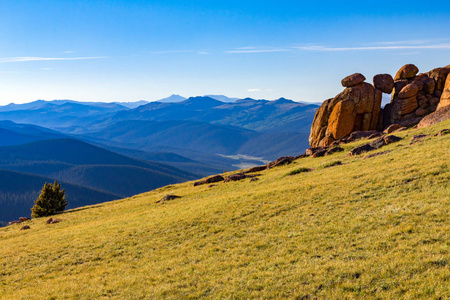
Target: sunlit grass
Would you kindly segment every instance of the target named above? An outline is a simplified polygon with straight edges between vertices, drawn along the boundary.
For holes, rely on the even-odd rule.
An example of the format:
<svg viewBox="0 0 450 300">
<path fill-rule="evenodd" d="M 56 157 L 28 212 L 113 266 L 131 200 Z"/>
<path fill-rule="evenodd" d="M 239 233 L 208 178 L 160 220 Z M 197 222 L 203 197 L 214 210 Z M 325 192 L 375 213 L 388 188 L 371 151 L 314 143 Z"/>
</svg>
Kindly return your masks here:
<svg viewBox="0 0 450 300">
<path fill-rule="evenodd" d="M 347 157 L 348 150 L 366 141 L 344 145 L 345 151 L 321 158 L 302 158 L 288 165 L 261 172 L 260 180 L 251 182 L 249 178 L 241 181 L 194 187 L 192 182 L 170 186 L 122 200 L 70 211 L 58 216 L 63 222 L 45 226 L 45 218 L 29 221 L 30 230 L 19 231 L 20 224 L 0 229 L 0 294 L 3 299 L 153 299 L 220 298 L 243 299 L 248 298 L 333 299 L 364 298 L 447 299 L 450 295 L 450 135 L 429 138 L 411 145 L 408 140 L 415 134 L 432 134 L 450 126 L 449 120 L 434 127 L 397 133 L 403 140 L 375 151 L 393 150 L 388 153 L 367 159 L 363 156 Z M 182 197 L 171 201 L 156 203 L 168 193 Z M 285 175 L 303 168 L 313 170 L 290 176 Z M 332 167 L 338 160 L 342 165 Z"/>
</svg>

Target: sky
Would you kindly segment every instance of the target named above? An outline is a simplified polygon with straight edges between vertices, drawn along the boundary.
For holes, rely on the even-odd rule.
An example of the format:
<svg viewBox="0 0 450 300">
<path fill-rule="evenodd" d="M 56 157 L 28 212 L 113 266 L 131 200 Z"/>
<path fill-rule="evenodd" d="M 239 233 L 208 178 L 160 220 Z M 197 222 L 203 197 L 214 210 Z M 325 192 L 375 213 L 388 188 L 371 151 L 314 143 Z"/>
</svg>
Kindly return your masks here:
<svg viewBox="0 0 450 300">
<path fill-rule="evenodd" d="M 450 7 L 448 0 L 420 1 L 281 1 L 233 1 L 218 1 L 124 0 L 94 1 L 0 0 L 0 105 L 11 103 L 23 103 L 38 100 L 70 99 L 81 101 L 154 101 L 176 93 L 185 97 L 213 94 L 242 98 L 273 99 L 283 97 L 297 101 L 321 102 L 343 91 L 340 80 L 351 73 L 360 72 L 371 82 L 374 75 L 381 73 L 395 74 L 402 65 L 413 62 L 423 72 L 450 64 Z"/>
</svg>

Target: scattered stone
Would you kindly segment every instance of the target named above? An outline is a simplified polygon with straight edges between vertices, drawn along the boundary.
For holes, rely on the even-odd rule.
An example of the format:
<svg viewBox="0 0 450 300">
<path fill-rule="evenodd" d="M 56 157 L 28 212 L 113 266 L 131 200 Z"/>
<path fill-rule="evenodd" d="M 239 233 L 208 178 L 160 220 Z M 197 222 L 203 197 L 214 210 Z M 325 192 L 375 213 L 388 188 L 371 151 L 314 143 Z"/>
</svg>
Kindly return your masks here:
<svg viewBox="0 0 450 300">
<path fill-rule="evenodd" d="M 17 224 L 21 223 L 21 221 L 13 220 L 15 221 L 11 221 L 7 224 L 11 225 L 13 224 Z"/>
<path fill-rule="evenodd" d="M 257 181 L 260 179 L 258 178 L 252 178 L 250 181 L 252 182 Z"/>
<path fill-rule="evenodd" d="M 379 153 L 370 154 L 364 157 L 364 159 L 368 159 L 374 157 L 386 154 L 391 152 L 393 150 L 386 150 L 388 151 L 377 152 Z"/>
<path fill-rule="evenodd" d="M 351 156 L 360 155 L 360 154 L 374 150 L 376 148 L 374 148 L 369 144 L 366 144 L 362 145 L 353 149 L 349 152 L 349 156 Z"/>
<path fill-rule="evenodd" d="M 308 156 L 305 152 L 304 154 L 299 155 L 295 157 L 294 156 L 294 160 L 295 160 L 302 158 L 310 156 L 309 155 Z"/>
<path fill-rule="evenodd" d="M 344 149 L 340 147 L 334 147 L 326 151 L 324 155 L 327 156 L 335 153 L 344 151 Z"/>
<path fill-rule="evenodd" d="M 385 145 L 386 145 L 386 143 L 384 139 L 384 137 L 380 137 L 378 138 L 368 144 L 375 149 L 377 149 Z"/>
<path fill-rule="evenodd" d="M 205 179 L 203 179 L 194 183 L 194 186 L 198 186 L 200 185 L 213 183 L 222 181 L 224 180 L 223 176 L 219 175 L 214 175 L 216 176 L 209 177 Z"/>
<path fill-rule="evenodd" d="M 439 137 L 450 133 L 450 129 L 443 129 L 434 135 L 437 137 Z"/>
<path fill-rule="evenodd" d="M 380 90 L 384 93 L 389 94 L 391 94 L 394 88 L 394 81 L 391 75 L 389 74 L 378 74 L 373 77 L 373 81 L 374 85 L 375 88 Z"/>
<path fill-rule="evenodd" d="M 361 83 L 365 81 L 366 78 L 362 74 L 358 73 L 354 73 L 354 74 L 348 76 L 343 79 L 342 79 L 341 83 L 343 87 L 349 87 L 354 86 Z"/>
<path fill-rule="evenodd" d="M 328 150 L 324 149 L 325 150 L 321 150 L 316 152 L 311 156 L 312 158 L 323 157 L 325 155 Z"/>
<path fill-rule="evenodd" d="M 399 70 L 396 74 L 394 78 L 395 82 L 397 80 L 413 78 L 419 71 L 419 69 L 413 64 L 407 64 L 402 67 Z"/>
<path fill-rule="evenodd" d="M 46 220 L 46 224 L 51 224 L 51 223 L 53 220 L 53 218 L 48 218 L 50 219 Z"/>
<path fill-rule="evenodd" d="M 305 155 L 310 156 L 311 156 L 315 153 L 321 151 L 326 150 L 329 148 L 327 147 L 311 147 L 313 148 L 309 148 L 305 151 Z"/>
<path fill-rule="evenodd" d="M 217 185 L 214 184 L 212 184 L 207 187 L 211 188 L 215 186 Z"/>
<path fill-rule="evenodd" d="M 363 138 L 368 138 L 378 136 L 382 135 L 381 134 L 381 133 L 375 130 L 370 130 L 372 131 L 358 131 L 352 132 L 349 136 L 344 138 L 339 141 L 346 143 L 347 143 L 362 139 Z"/>
<path fill-rule="evenodd" d="M 20 230 L 25 230 L 30 229 L 30 226 L 25 225 L 25 227 L 24 225 L 21 229 L 20 227 Z"/>
<path fill-rule="evenodd" d="M 166 195 L 161 199 L 156 202 L 157 203 L 169 201 L 179 198 L 182 198 L 179 196 L 171 194 L 168 194 Z"/>
<path fill-rule="evenodd" d="M 420 135 L 415 135 L 411 137 L 410 142 L 411 143 L 421 142 L 429 135 L 422 134 Z"/>
<path fill-rule="evenodd" d="M 53 224 L 58 223 L 62 221 L 62 219 L 53 219 L 50 224 Z"/>
<path fill-rule="evenodd" d="M 371 139 L 376 138 L 382 135 L 381 133 L 377 131 L 377 132 L 369 136 L 368 139 Z"/>
<path fill-rule="evenodd" d="M 403 139 L 394 135 L 388 135 L 383 137 L 384 140 L 386 145 L 397 142 Z"/>
<path fill-rule="evenodd" d="M 243 173 L 236 173 L 238 174 L 233 174 L 225 178 L 224 182 L 237 181 L 242 180 L 246 178 L 252 178 L 258 176 L 260 176 L 260 174 L 255 174 L 247 175 Z"/>
<path fill-rule="evenodd" d="M 245 173 L 245 174 L 249 173 L 253 173 L 262 171 L 267 169 L 267 165 L 263 165 L 265 166 L 258 166 L 251 168 L 243 173 Z"/>
<path fill-rule="evenodd" d="M 20 222 L 24 222 L 32 219 L 29 218 L 27 217 L 20 217 L 19 220 Z"/>
<path fill-rule="evenodd" d="M 402 131 L 409 129 L 408 128 L 404 126 L 401 126 L 401 127 L 393 131 L 392 133 L 394 133 Z"/>
<path fill-rule="evenodd" d="M 402 127 L 400 124 L 393 124 L 389 126 L 382 132 L 385 134 L 389 134 Z"/>
<path fill-rule="evenodd" d="M 288 157 L 281 157 L 274 161 L 269 163 L 267 166 L 267 169 L 269 169 L 280 166 L 288 164 L 290 164 L 294 159 L 294 158 L 290 156 Z"/>
</svg>

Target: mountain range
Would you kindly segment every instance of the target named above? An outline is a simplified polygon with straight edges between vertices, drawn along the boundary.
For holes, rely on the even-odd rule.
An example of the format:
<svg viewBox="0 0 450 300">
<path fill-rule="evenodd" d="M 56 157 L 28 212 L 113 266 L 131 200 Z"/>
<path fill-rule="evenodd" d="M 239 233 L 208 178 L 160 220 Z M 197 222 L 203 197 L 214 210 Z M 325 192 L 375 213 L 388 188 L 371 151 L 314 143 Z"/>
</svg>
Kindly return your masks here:
<svg viewBox="0 0 450 300">
<path fill-rule="evenodd" d="M 172 95 L 170 101 L 124 103 L 79 102 L 71 100 L 36 101 L 24 104 L 11 104 L 0 107 L 0 169 L 15 176 L 25 181 L 19 192 L 13 192 L 5 187 L 0 192 L 3 201 L 0 209 L 6 208 L 10 198 L 19 203 L 32 203 L 44 182 L 58 180 L 70 191 L 85 188 L 100 195 L 96 199 L 109 200 L 126 197 L 162 186 L 185 181 L 242 167 L 264 164 L 281 156 L 300 154 L 308 147 L 307 136 L 317 105 L 296 102 L 282 98 L 274 101 L 249 99 L 236 100 L 225 96 L 205 96 L 188 98 Z M 69 192 L 73 202 L 84 205 L 92 204 L 89 197 L 78 197 L 78 193 Z M 11 219 L 29 211 L 20 209 L 18 205 L 9 214 Z M 8 221 L 5 216 L 0 221 Z M 40 186 L 34 182 L 41 182 Z"/>
</svg>

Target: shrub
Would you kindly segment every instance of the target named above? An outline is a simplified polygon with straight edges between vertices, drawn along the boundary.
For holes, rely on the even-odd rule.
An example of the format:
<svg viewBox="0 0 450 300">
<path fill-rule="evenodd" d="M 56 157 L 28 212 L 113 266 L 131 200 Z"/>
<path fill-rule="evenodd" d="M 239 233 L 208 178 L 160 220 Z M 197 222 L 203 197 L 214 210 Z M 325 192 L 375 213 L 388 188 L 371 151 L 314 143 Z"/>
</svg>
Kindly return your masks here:
<svg viewBox="0 0 450 300">
<path fill-rule="evenodd" d="M 307 172 L 311 171 L 311 169 L 303 167 L 297 169 L 295 169 L 287 173 L 286 175 L 295 175 L 300 173 Z"/>
<path fill-rule="evenodd" d="M 34 205 L 31 209 L 33 218 L 46 216 L 53 215 L 64 210 L 68 202 L 65 199 L 65 189 L 60 190 L 61 185 L 59 185 L 56 180 L 53 184 L 49 183 L 45 183 L 39 196 Z"/>
</svg>

